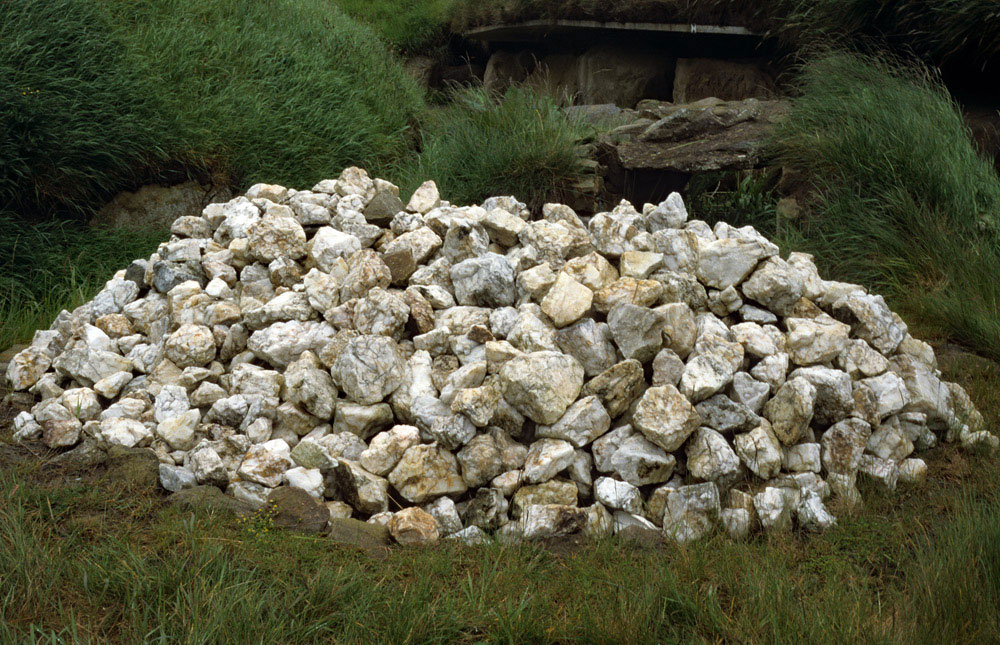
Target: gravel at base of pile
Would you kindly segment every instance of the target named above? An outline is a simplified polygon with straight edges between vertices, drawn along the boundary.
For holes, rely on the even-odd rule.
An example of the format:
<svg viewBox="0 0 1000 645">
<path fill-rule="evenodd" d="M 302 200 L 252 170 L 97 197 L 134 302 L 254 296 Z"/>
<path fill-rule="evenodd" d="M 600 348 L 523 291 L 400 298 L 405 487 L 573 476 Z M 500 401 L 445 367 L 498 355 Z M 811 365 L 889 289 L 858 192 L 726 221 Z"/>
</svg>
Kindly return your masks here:
<svg viewBox="0 0 1000 645">
<path fill-rule="evenodd" d="M 915 454 L 944 441 L 995 449 L 998 444 L 962 387 L 941 381 L 932 347 L 912 337 L 883 299 L 856 285 L 823 280 L 806 253 L 780 258 L 777 247 L 751 228 L 690 221 L 679 194 L 638 211 L 628 202 L 587 219 L 556 203 L 533 214 L 513 197 L 494 197 L 477 206 L 452 207 L 428 181 L 404 205 L 394 185 L 351 168 L 305 192 L 260 183 L 229 203 L 208 205 L 200 217 L 181 217 L 155 254 L 120 271 L 90 303 L 62 314 L 10 363 L 6 375 L 15 390 L 30 390 L 40 401 L 15 419 L 16 438 L 65 449 L 82 443 L 150 447 L 160 460 L 160 483 L 171 492 L 206 483 L 259 507 L 276 486 L 299 487 L 327 506 L 332 517 L 354 517 L 385 525 L 400 544 L 431 542 L 443 537 L 478 542 L 491 533 L 509 541 L 584 532 L 595 537 L 639 526 L 683 543 L 719 529 L 739 538 L 754 531 L 823 530 L 836 523 L 829 500 L 846 509 L 861 502 L 856 480 L 867 477 L 887 489 L 924 479 L 927 465 Z"/>
</svg>

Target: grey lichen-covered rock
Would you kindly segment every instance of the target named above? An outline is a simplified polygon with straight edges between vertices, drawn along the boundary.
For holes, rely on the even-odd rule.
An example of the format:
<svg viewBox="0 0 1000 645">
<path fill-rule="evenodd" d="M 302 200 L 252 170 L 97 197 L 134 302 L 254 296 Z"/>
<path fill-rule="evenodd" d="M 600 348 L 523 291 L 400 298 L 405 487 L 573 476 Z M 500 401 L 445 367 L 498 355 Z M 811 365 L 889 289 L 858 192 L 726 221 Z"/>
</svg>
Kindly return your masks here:
<svg viewBox="0 0 1000 645">
<path fill-rule="evenodd" d="M 663 519 L 663 528 L 664 536 L 679 543 L 685 543 L 702 538 L 713 530 L 721 509 L 718 488 L 713 482 L 683 486 L 669 492 L 667 498 L 667 506 Z"/>
<path fill-rule="evenodd" d="M 598 323 L 591 318 L 586 318 L 570 326 L 562 328 L 555 333 L 555 341 L 561 351 L 574 357 L 583 366 L 586 376 L 593 377 L 614 366 L 617 361 L 617 353 L 610 330 L 606 323 Z"/>
<path fill-rule="evenodd" d="M 808 491 L 803 496 L 796 510 L 797 515 L 800 525 L 807 530 L 812 531 L 819 532 L 827 530 L 836 524 L 836 519 L 827 509 L 819 495 L 812 491 Z"/>
<path fill-rule="evenodd" d="M 337 405 L 332 427 L 333 432 L 342 434 L 347 433 L 353 434 L 363 439 L 367 439 L 384 428 L 390 426 L 393 420 L 393 414 L 390 406 L 385 403 L 370 405 L 364 405 L 353 403 L 341 402 Z"/>
<path fill-rule="evenodd" d="M 53 361 L 52 366 L 57 373 L 67 375 L 82 384 L 89 386 L 102 379 L 118 372 L 132 370 L 132 363 L 126 358 L 109 351 L 97 349 L 92 350 L 84 346 L 78 346 L 64 352 Z"/>
<path fill-rule="evenodd" d="M 821 439 L 823 467 L 829 472 L 846 475 L 853 475 L 857 470 L 860 464 L 861 457 L 871 435 L 871 426 L 859 419 L 849 418 L 836 424 L 823 433 Z"/>
<path fill-rule="evenodd" d="M 607 320 L 614 340 L 624 356 L 629 359 L 635 359 L 642 363 L 650 362 L 661 348 L 663 343 L 662 334 L 664 325 L 667 321 L 666 316 L 652 309 L 637 306 L 627 303 L 618 303 L 608 313 Z"/>
<path fill-rule="evenodd" d="M 513 268 L 505 257 L 494 253 L 487 253 L 480 257 L 467 259 L 453 265 L 449 273 L 454 286 L 456 300 L 462 305 L 497 307 L 513 305 L 516 295 L 515 284 L 516 276 Z"/>
<path fill-rule="evenodd" d="M 550 480 L 560 472 L 569 467 L 573 460 L 574 454 L 573 446 L 569 442 L 557 439 L 540 439 L 530 446 L 527 454 L 523 470 L 525 480 L 529 483 L 540 483 Z"/>
<path fill-rule="evenodd" d="M 846 373 L 839 370 L 817 366 L 795 369 L 789 376 L 792 380 L 799 376 L 810 382 L 816 388 L 816 395 L 814 405 L 814 421 L 821 426 L 829 426 L 847 417 L 852 411 L 854 406 L 852 382 L 850 378 Z"/>
<path fill-rule="evenodd" d="M 187 488 L 191 488 L 197 485 L 197 481 L 193 472 L 187 469 L 173 465 L 161 463 L 158 467 L 160 485 L 166 490 L 175 493 Z"/>
<path fill-rule="evenodd" d="M 887 491 L 895 490 L 898 480 L 899 471 L 897 462 L 872 455 L 863 454 L 857 472 Z"/>
<path fill-rule="evenodd" d="M 774 533 L 781 533 L 790 531 L 792 524 L 792 506 L 788 497 L 780 488 L 768 487 L 753 497 L 754 507 L 760 520 L 761 525 L 765 532 Z"/>
<path fill-rule="evenodd" d="M 595 396 L 588 396 L 578 400 L 570 406 L 557 422 L 551 425 L 538 426 L 535 436 L 566 440 L 576 448 L 582 448 L 603 434 L 610 428 L 611 419 L 600 400 Z"/>
<path fill-rule="evenodd" d="M 673 473 L 676 463 L 676 458 L 648 440 L 640 434 L 635 433 L 620 442 L 610 456 L 607 463 L 607 469 L 625 481 L 635 486 L 641 486 L 668 481 Z"/>
<path fill-rule="evenodd" d="M 470 488 L 477 488 L 489 482 L 504 471 L 503 455 L 502 448 L 497 442 L 494 436 L 487 434 L 478 434 L 471 439 L 456 455 L 461 471 L 463 479 Z"/>
<path fill-rule="evenodd" d="M 327 478 L 327 490 L 331 489 L 354 508 L 363 513 L 374 514 L 388 510 L 388 481 L 367 471 L 359 464 L 351 460 L 341 459 Z"/>
<path fill-rule="evenodd" d="M 828 316 L 823 315 L 816 318 L 789 318 L 785 321 L 788 328 L 788 343 L 791 359 L 797 365 L 810 365 L 829 362 L 841 354 L 847 347 L 850 328 Z"/>
<path fill-rule="evenodd" d="M 762 479 L 768 479 L 777 475 L 782 466 L 782 456 L 781 445 L 771 430 L 769 424 L 763 423 L 746 434 L 736 435 L 733 442 L 735 447 L 736 453 L 749 470 Z"/>
<path fill-rule="evenodd" d="M 629 408 L 643 393 L 645 389 L 644 373 L 642 364 L 632 358 L 614 365 L 587 382 L 581 392 L 583 396 L 598 396 L 610 416 L 614 419 L 624 414 Z"/>
<path fill-rule="evenodd" d="M 595 499 L 607 508 L 625 511 L 634 514 L 641 514 L 645 508 L 642 496 L 638 488 L 629 483 L 613 479 L 609 477 L 600 477 L 594 483 L 594 493 Z"/>
<path fill-rule="evenodd" d="M 322 420 L 328 420 L 332 418 L 334 413 L 338 392 L 328 371 L 322 369 L 318 359 L 310 352 L 305 352 L 298 360 L 290 364 L 284 375 L 284 398 L 294 403 L 299 403 L 311 414 Z"/>
<path fill-rule="evenodd" d="M 522 535 L 525 540 L 560 537 L 582 532 L 587 524 L 588 514 L 586 510 L 573 506 L 550 504 L 530 505 L 524 512 L 521 519 Z"/>
<path fill-rule="evenodd" d="M 728 238 L 700 243 L 697 253 L 697 263 L 695 269 L 698 279 L 707 286 L 722 290 L 728 287 L 739 285 L 750 273 L 762 258 L 775 254 L 777 250 L 769 248 L 758 241 L 739 238 Z"/>
<path fill-rule="evenodd" d="M 730 383 L 742 364 L 744 353 L 743 346 L 713 334 L 706 334 L 696 345 L 683 370 L 678 387 L 683 394 L 694 402 L 700 401 L 720 391 Z"/>
<path fill-rule="evenodd" d="M 563 415 L 568 407 L 578 396 L 583 385 L 584 369 L 574 358 L 552 351 L 540 351 L 518 356 L 506 362 L 500 372 L 500 382 L 504 398 L 520 413 L 541 424 L 553 424 Z"/>
<path fill-rule="evenodd" d="M 284 486 L 275 489 L 268 494 L 266 503 L 274 512 L 273 523 L 283 528 L 306 533 L 321 533 L 329 523 L 330 517 L 329 512 L 324 505 L 300 489 L 289 486 Z"/>
<path fill-rule="evenodd" d="M 493 531 L 509 524 L 508 512 L 511 506 L 498 488 L 482 488 L 478 489 L 474 497 L 462 511 L 461 516 L 464 523 L 488 531 Z"/>
<path fill-rule="evenodd" d="M 362 335 L 351 339 L 344 346 L 331 368 L 334 380 L 348 397 L 360 403 L 369 405 L 381 402 L 388 396 L 402 383 L 404 372 L 404 364 L 395 341 L 385 336 Z"/>
<path fill-rule="evenodd" d="M 747 430 L 757 425 L 759 418 L 750 408 L 721 394 L 717 394 L 699 403 L 695 406 L 701 418 L 701 424 L 724 433 L 727 432 Z"/>
<path fill-rule="evenodd" d="M 372 549 L 387 546 L 390 542 L 390 535 L 388 527 L 377 524 L 349 518 L 330 519 L 328 533 L 329 539 L 337 543 L 364 549 Z"/>
<path fill-rule="evenodd" d="M 803 295 L 805 285 L 801 273 L 796 269 L 783 260 L 777 257 L 772 257 L 765 260 L 741 286 L 744 295 L 762 305 L 771 311 L 779 315 L 786 315 L 790 313 Z"/>
<path fill-rule="evenodd" d="M 402 458 L 388 476 L 389 481 L 407 501 L 414 503 L 422 503 L 444 495 L 458 495 L 466 491 L 468 487 L 460 475 L 457 462 L 453 454 L 439 445 L 414 445 L 405 451 Z"/>
<path fill-rule="evenodd" d="M 790 445 L 798 442 L 805 432 L 813 418 L 816 398 L 816 388 L 808 381 L 801 377 L 797 377 L 784 383 L 770 400 L 764 406 L 763 414 L 771 423 L 774 434 L 784 443 Z"/>
<path fill-rule="evenodd" d="M 887 355 L 893 353 L 906 336 L 906 328 L 889 309 L 882 296 L 854 293 L 839 299 L 832 307 L 834 315 L 841 321 L 851 326 L 852 332 L 880 352 Z"/>
<path fill-rule="evenodd" d="M 715 481 L 729 477 L 735 474 L 739 467 L 739 459 L 724 437 L 717 431 L 710 428 L 702 427 L 695 432 L 687 443 L 687 467 L 691 475 L 698 479 L 706 481 Z"/>
<path fill-rule="evenodd" d="M 648 388 L 637 405 L 633 419 L 634 425 L 648 440 L 669 452 L 677 450 L 700 425 L 700 416 L 694 406 L 672 385 Z"/>
<path fill-rule="evenodd" d="M 263 329 L 255 331 L 246 342 L 246 348 L 259 358 L 277 368 L 284 368 L 306 351 L 318 353 L 333 340 L 334 330 L 328 323 L 316 321 L 290 321 L 275 323 Z"/>
</svg>

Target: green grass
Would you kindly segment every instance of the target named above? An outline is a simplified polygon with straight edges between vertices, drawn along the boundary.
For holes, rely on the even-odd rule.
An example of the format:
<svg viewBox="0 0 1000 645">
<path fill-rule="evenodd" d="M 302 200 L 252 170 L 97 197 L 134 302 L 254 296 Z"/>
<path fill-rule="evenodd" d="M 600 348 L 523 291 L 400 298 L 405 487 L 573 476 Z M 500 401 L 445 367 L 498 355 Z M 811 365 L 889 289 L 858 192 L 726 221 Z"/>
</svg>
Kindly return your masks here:
<svg viewBox="0 0 1000 645">
<path fill-rule="evenodd" d="M 992 0 L 779 0 L 771 5 L 764 5 L 762 11 L 769 16 L 772 31 L 797 47 L 835 42 L 856 47 L 887 46 L 898 54 L 912 53 L 935 65 L 951 62 L 958 64 L 973 65 L 996 59 L 1000 52 L 1000 4 Z"/>
<path fill-rule="evenodd" d="M 205 0 L 195 3 L 180 0 L 106 1 L 117 33 L 155 89 L 163 114 L 183 133 L 192 153 L 230 170 L 244 183 L 271 182 L 302 188 L 337 174 L 347 165 L 361 165 L 376 170 L 406 151 L 410 142 L 407 133 L 422 107 L 421 92 L 371 29 L 352 20 L 328 0 L 249 0 L 237 3 L 226 0 Z"/>
<path fill-rule="evenodd" d="M 474 88 L 452 92 L 450 104 L 430 113 L 421 135 L 421 152 L 416 160 L 403 166 L 398 174 L 402 188 L 411 190 L 428 178 L 435 179 L 443 198 L 457 204 L 477 203 L 492 195 L 513 195 L 538 207 L 554 187 L 564 186 L 585 175 L 575 148 L 590 133 L 587 127 L 568 118 L 552 99 L 525 88 L 513 88 L 501 97 L 492 96 L 483 89 Z"/>
<path fill-rule="evenodd" d="M 425 53 L 445 43 L 449 35 L 448 25 L 457 0 L 336 0 L 336 4 L 345 12 L 358 20 L 369 24 L 383 39 L 400 53 L 405 55 Z"/>
<path fill-rule="evenodd" d="M 146 166 L 164 161 L 165 148 L 176 146 L 177 138 L 157 116 L 157 105 L 147 83 L 117 40 L 108 36 L 110 24 L 95 2 L 84 0 L 26 0 L 0 3 L 0 131 L 0 209 L 24 211 L 42 204 L 82 210 L 138 176 Z"/>
<path fill-rule="evenodd" d="M 305 188 L 349 165 L 362 165 L 377 171 L 413 148 L 412 128 L 424 105 L 421 91 L 374 32 L 341 12 L 331 0 L 206 0 L 195 3 L 179 0 L 30 0 L 0 3 L 0 74 L 4 76 L 0 109 L 0 207 L 27 215 L 57 207 L 87 212 L 100 206 L 100 200 L 166 167 L 206 170 L 229 176 L 236 185 L 265 181 Z"/>
<path fill-rule="evenodd" d="M 549 643 L 581 642 L 664 643 L 984 643 L 999 637 L 1000 465 L 993 459 L 941 448 L 928 455 L 932 479 L 921 487 L 903 487 L 892 495 L 863 487 L 867 507 L 824 535 L 793 534 L 734 542 L 720 535 L 685 547 L 643 548 L 614 540 L 582 545 L 458 546 L 454 544 L 366 553 L 336 545 L 322 537 L 244 530 L 233 517 L 163 507 L 157 491 L 115 488 L 98 481 L 52 481 L 50 472 L 23 465 L 0 472 L 0 642 L 218 643 L 223 642 L 367 643 L 372 642 Z M 960 379 L 995 428 L 1000 410 L 1000 370 L 995 363 L 966 357 L 944 362 L 946 377 Z"/>
<path fill-rule="evenodd" d="M 127 267 L 131 260 L 149 256 L 168 235 L 167 231 L 137 231 L 106 229 L 90 229 L 76 222 L 55 220 L 41 223 L 27 224 L 11 215 L 0 214 L 0 350 L 14 343 L 30 341 L 35 329 L 46 329 L 61 309 L 71 309 L 88 301 L 98 292 L 117 270 Z"/>
<path fill-rule="evenodd" d="M 828 53 L 805 65 L 790 117 L 778 130 L 774 140 L 778 163 L 805 171 L 818 189 L 818 199 L 808 209 L 809 215 L 775 233 L 793 248 L 815 252 L 825 276 L 858 282 L 894 298 L 897 305 L 936 324 L 952 338 L 990 357 L 1000 357 L 1000 326 L 995 314 L 1000 303 L 1000 283 L 994 279 L 1000 272 L 1000 181 L 990 163 L 976 152 L 957 106 L 935 76 L 881 59 L 843 53 Z"/>
</svg>

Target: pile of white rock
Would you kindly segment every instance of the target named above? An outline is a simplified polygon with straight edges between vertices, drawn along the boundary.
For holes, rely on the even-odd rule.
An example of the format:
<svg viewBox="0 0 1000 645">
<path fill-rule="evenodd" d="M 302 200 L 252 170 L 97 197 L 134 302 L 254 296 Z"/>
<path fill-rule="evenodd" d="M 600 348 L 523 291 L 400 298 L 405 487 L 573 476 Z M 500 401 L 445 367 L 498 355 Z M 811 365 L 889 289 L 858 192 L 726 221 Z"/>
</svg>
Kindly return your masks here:
<svg viewBox="0 0 1000 645">
<path fill-rule="evenodd" d="M 63 449 L 84 443 L 148 447 L 159 457 L 161 485 L 171 492 L 206 483 L 258 506 L 279 486 L 299 487 L 329 507 L 330 515 L 386 524 L 399 542 L 424 542 L 450 536 L 473 542 L 491 533 L 510 540 L 583 533 L 596 536 L 638 527 L 684 542 L 720 529 L 738 538 L 754 531 L 823 530 L 837 521 L 828 508 L 850 508 L 860 502 L 859 476 L 888 489 L 925 478 L 926 463 L 912 454 L 944 441 L 995 448 L 997 443 L 961 386 L 941 381 L 932 347 L 912 337 L 883 299 L 856 285 L 822 280 L 810 256 L 796 252 L 782 260 L 777 247 L 752 228 L 690 221 L 679 194 L 638 211 L 629 202 L 585 219 L 565 205 L 547 204 L 535 215 L 513 197 L 494 197 L 477 206 L 452 207 L 428 181 L 403 205 L 396 186 L 351 168 L 305 192 L 259 183 L 242 196 L 173 222 L 171 240 L 116 275 L 90 303 L 59 315 L 9 366 L 7 376 L 15 390 L 30 390 L 40 401 L 15 419 L 16 439 Z"/>
</svg>

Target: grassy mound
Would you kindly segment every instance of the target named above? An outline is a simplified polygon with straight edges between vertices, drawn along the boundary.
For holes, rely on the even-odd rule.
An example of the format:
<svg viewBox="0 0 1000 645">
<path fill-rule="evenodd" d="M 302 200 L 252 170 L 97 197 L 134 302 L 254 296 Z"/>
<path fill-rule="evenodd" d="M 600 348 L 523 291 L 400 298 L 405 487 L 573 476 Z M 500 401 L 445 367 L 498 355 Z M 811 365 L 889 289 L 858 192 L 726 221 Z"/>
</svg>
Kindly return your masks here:
<svg viewBox="0 0 1000 645">
<path fill-rule="evenodd" d="M 83 209 L 131 180 L 142 167 L 164 160 L 164 149 L 177 146 L 177 139 L 169 132 L 168 123 L 157 114 L 157 104 L 149 90 L 149 86 L 117 39 L 108 37 L 110 23 L 95 3 L 85 0 L 25 0 L 0 3 L 0 92 L 0 210 L 28 211 L 40 205 Z"/>
<path fill-rule="evenodd" d="M 400 183 L 404 190 L 414 189 L 423 180 L 433 177 L 445 199 L 458 204 L 478 203 L 490 195 L 512 194 L 533 204 L 539 204 L 554 186 L 564 185 L 581 176 L 584 172 L 575 150 L 576 143 L 588 133 L 586 127 L 567 117 L 551 99 L 525 88 L 513 88 L 501 97 L 496 97 L 481 89 L 475 88 L 455 92 L 449 105 L 430 115 L 422 133 L 422 145 L 419 157 L 402 171 Z"/>
<path fill-rule="evenodd" d="M 0 206 L 23 213 L 56 205 L 85 210 L 148 171 L 164 165 L 207 168 L 228 173 L 236 182 L 265 181 L 305 187 L 354 163 L 376 170 L 408 149 L 411 143 L 408 131 L 423 105 L 421 92 L 373 32 L 344 14 L 330 0 L 250 0 L 238 3 L 216 0 L 193 3 L 177 0 L 28 0 L 0 5 L 0 73 L 12 81 L 3 83 L 0 105 Z"/>
<path fill-rule="evenodd" d="M 346 165 L 363 165 L 375 170 L 407 149 L 407 129 L 422 107 L 422 94 L 373 32 L 342 13 L 329 0 L 252 0 L 235 4 L 228 0 L 204 0 L 193 4 L 184 0 L 115 0 L 107 3 L 118 35 L 155 88 L 162 111 L 182 133 L 190 154 L 228 170 L 245 182 L 269 182 L 308 187 L 323 177 L 335 176 Z"/>
<path fill-rule="evenodd" d="M 789 120 L 779 129 L 775 141 L 780 162 L 806 171 L 821 193 L 813 214 L 796 234 L 795 246 L 812 248 L 826 272 L 894 295 L 901 305 L 935 323 L 954 338 L 991 357 L 1000 357 L 1000 323 L 995 315 L 1000 302 L 1000 236 L 1000 181 L 990 163 L 977 154 L 956 103 L 931 74 L 881 59 L 841 53 L 827 53 L 805 66 Z"/>
<path fill-rule="evenodd" d="M 373 31 L 343 14 L 330 0 L 207 0 L 197 3 L 174 0 L 26 0 L 0 4 L 0 125 L 0 348 L 29 339 L 35 328 L 46 327 L 57 312 L 90 299 L 114 271 L 151 252 L 164 233 L 91 232 L 76 224 L 50 222 L 53 211 L 86 217 L 114 193 L 154 177 L 164 168 L 207 169 L 227 175 L 237 184 L 265 181 L 305 188 L 356 163 L 377 172 L 413 149 L 412 126 L 424 106 L 421 92 Z"/>
</svg>

